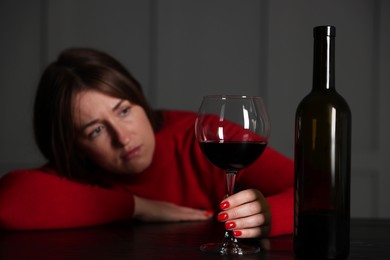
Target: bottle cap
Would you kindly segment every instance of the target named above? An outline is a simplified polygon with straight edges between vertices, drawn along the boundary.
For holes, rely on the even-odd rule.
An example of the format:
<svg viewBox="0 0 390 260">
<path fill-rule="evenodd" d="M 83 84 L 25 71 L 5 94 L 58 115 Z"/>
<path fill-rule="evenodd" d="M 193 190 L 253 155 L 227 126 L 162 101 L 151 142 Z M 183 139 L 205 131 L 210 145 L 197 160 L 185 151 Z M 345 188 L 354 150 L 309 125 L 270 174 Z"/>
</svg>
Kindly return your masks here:
<svg viewBox="0 0 390 260">
<path fill-rule="evenodd" d="M 335 37 L 336 35 L 336 28 L 334 26 L 328 25 L 324 25 L 326 26 L 320 26 L 314 27 L 313 32 L 314 37 L 321 36 L 331 36 Z"/>
</svg>

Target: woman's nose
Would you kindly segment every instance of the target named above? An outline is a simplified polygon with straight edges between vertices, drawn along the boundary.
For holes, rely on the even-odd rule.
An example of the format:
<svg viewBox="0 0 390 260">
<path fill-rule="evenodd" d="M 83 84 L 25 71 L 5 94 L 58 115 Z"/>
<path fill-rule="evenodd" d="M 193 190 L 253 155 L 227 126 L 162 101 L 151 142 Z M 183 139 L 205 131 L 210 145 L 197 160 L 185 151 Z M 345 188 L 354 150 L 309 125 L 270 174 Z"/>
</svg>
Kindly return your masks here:
<svg viewBox="0 0 390 260">
<path fill-rule="evenodd" d="M 114 143 L 118 144 L 120 146 L 126 146 L 130 141 L 130 137 L 128 131 L 126 131 L 126 128 L 120 125 L 116 125 L 112 127 L 113 129 L 113 135 L 114 133 L 113 139 Z"/>
</svg>

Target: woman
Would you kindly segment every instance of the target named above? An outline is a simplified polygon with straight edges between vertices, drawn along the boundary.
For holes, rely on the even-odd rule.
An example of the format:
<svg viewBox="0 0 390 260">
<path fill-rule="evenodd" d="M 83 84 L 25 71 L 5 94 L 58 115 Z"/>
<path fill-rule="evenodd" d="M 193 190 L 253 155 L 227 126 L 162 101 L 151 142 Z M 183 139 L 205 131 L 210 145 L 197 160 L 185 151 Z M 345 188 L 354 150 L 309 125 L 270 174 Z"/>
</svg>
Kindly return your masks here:
<svg viewBox="0 0 390 260">
<path fill-rule="evenodd" d="M 70 228 L 96 225 L 134 219 L 145 221 L 192 221 L 209 220 L 216 212 L 218 220 L 225 223 L 226 228 L 231 229 L 236 237 L 251 238 L 292 233 L 293 218 L 293 162 L 269 147 L 257 161 L 238 175 L 237 182 L 240 191 L 221 201 L 226 191 L 224 172 L 207 161 L 195 141 L 194 132 L 195 113 L 179 111 L 153 111 L 145 99 L 140 85 L 132 75 L 117 61 L 103 52 L 83 48 L 66 50 L 44 71 L 37 91 L 34 110 L 34 126 L 36 142 L 49 164 L 37 169 L 16 170 L 5 175 L 0 181 L 0 228 L 17 230 Z"/>
</svg>

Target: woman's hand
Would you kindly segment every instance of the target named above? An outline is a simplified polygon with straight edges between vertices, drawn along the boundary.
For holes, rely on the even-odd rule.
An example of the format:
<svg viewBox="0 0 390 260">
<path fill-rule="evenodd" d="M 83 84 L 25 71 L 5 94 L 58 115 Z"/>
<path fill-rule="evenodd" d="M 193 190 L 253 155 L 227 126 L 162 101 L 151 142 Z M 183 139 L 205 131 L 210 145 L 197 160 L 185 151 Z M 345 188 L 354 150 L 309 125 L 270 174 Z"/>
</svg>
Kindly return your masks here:
<svg viewBox="0 0 390 260">
<path fill-rule="evenodd" d="M 241 238 L 247 238 L 266 237 L 269 235 L 271 226 L 271 214 L 268 202 L 260 191 L 253 189 L 247 189 L 232 195 L 221 202 L 219 207 L 223 210 L 217 215 L 218 221 L 225 222 L 226 229 L 233 230 L 234 236 Z"/>
<path fill-rule="evenodd" d="M 176 204 L 161 201 L 151 200 L 135 196 L 134 195 L 135 205 L 134 214 L 134 218 L 142 221 L 153 222 L 166 222 L 189 221 L 193 221 L 206 220 L 210 219 L 213 215 L 213 211 L 202 210 L 186 207 L 175 205 Z"/>
</svg>

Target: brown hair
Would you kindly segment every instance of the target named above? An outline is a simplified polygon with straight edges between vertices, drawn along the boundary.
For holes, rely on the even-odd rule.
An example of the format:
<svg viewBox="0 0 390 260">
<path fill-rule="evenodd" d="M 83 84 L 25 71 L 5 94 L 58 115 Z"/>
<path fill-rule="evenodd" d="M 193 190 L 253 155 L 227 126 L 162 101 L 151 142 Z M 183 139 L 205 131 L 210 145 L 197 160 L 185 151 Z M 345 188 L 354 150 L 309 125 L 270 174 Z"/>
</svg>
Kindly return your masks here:
<svg viewBox="0 0 390 260">
<path fill-rule="evenodd" d="M 71 178 L 91 180 L 95 177 L 91 172 L 97 170 L 96 166 L 90 161 L 80 156 L 75 143 L 76 135 L 72 113 L 72 107 L 73 97 L 82 90 L 96 90 L 114 97 L 128 100 L 133 103 L 142 106 L 156 132 L 161 124 L 161 114 L 152 110 L 145 98 L 140 83 L 116 60 L 104 52 L 86 48 L 72 48 L 64 51 L 59 55 L 58 59 L 46 68 L 39 82 L 34 105 L 34 131 L 37 144 L 42 153 L 61 175 Z"/>
</svg>

